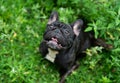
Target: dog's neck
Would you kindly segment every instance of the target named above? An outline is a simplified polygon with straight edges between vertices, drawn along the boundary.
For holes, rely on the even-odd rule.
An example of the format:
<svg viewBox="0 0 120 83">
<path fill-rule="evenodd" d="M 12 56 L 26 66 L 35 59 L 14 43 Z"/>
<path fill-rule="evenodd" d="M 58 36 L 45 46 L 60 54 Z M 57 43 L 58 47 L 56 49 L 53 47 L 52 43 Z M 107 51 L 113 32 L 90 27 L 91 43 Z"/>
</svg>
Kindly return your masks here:
<svg viewBox="0 0 120 83">
<path fill-rule="evenodd" d="M 56 56 L 58 53 L 58 51 L 53 50 L 49 48 L 48 49 L 48 53 L 45 57 L 46 59 L 53 63 L 54 63 Z"/>
</svg>

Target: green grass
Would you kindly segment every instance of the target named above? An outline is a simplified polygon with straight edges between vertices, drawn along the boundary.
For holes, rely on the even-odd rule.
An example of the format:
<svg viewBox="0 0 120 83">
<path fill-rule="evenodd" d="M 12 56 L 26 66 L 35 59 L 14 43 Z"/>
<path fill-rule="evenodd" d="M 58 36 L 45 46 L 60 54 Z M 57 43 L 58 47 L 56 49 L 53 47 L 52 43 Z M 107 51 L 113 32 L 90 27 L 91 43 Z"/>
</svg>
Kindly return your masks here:
<svg viewBox="0 0 120 83">
<path fill-rule="evenodd" d="M 95 33 L 95 37 L 100 37 L 105 39 L 109 44 L 113 44 L 114 48 L 112 50 L 108 51 L 101 51 L 100 47 L 93 48 L 88 51 L 87 52 L 88 56 L 81 60 L 80 61 L 80 67 L 70 75 L 67 79 L 67 83 L 120 83 L 120 74 L 119 76 L 120 70 L 120 1 L 118 0 L 65 0 L 54 0 L 35 0 L 37 1 L 31 0 L 0 0 L 0 83 L 23 83 L 21 82 L 28 83 L 57 83 L 59 79 L 59 75 L 58 70 L 54 64 L 52 64 L 48 61 L 42 58 L 39 52 L 39 45 L 42 39 L 42 36 L 46 26 L 48 18 L 51 12 L 51 11 L 56 10 L 59 12 L 60 16 L 60 20 L 61 20 L 67 23 L 75 21 L 78 18 L 84 18 L 88 23 L 88 29 L 86 30 L 91 30 L 91 28 L 94 28 Z M 96 52 L 96 50 L 100 50 L 100 51 Z"/>
</svg>

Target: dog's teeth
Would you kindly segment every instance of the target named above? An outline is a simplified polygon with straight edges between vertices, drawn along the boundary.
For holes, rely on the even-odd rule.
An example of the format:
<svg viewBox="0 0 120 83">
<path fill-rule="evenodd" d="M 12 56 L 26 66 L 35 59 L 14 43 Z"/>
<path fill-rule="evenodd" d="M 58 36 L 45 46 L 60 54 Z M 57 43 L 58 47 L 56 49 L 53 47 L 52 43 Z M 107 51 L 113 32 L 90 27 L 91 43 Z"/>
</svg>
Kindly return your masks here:
<svg viewBox="0 0 120 83">
<path fill-rule="evenodd" d="M 52 38 L 52 40 L 57 42 L 59 41 L 55 38 Z"/>
<path fill-rule="evenodd" d="M 62 47 L 61 43 L 60 45 L 59 43 L 59 47 Z"/>
</svg>

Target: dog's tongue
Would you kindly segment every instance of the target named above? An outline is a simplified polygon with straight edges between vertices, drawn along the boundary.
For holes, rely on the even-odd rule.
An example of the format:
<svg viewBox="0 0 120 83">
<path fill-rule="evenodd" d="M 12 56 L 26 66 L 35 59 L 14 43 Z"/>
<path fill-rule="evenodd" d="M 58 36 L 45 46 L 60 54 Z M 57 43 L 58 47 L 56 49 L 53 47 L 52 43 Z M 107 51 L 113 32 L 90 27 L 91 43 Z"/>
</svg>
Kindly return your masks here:
<svg viewBox="0 0 120 83">
<path fill-rule="evenodd" d="M 54 49 L 58 49 L 62 48 L 62 45 L 60 44 L 58 44 L 58 40 L 55 38 L 51 38 L 51 40 L 47 43 L 49 47 L 53 48 Z"/>
<path fill-rule="evenodd" d="M 49 42 L 54 44 L 57 45 L 58 40 L 56 38 L 52 38 Z"/>
<path fill-rule="evenodd" d="M 52 41 L 58 42 L 59 41 L 55 38 L 52 38 Z"/>
</svg>

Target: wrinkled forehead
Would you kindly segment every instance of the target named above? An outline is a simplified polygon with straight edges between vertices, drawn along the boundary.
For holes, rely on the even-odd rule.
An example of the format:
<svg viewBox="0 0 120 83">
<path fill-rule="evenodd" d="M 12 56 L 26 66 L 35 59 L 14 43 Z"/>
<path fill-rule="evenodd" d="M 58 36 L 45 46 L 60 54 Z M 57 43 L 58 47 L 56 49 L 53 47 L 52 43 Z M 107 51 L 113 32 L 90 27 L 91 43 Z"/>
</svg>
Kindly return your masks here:
<svg viewBox="0 0 120 83">
<path fill-rule="evenodd" d="M 62 22 L 57 21 L 50 24 L 47 24 L 47 28 L 48 27 L 52 26 L 58 28 L 62 28 L 67 29 L 67 28 L 71 30 L 72 30 L 72 27 L 68 24 L 66 24 Z"/>
</svg>

